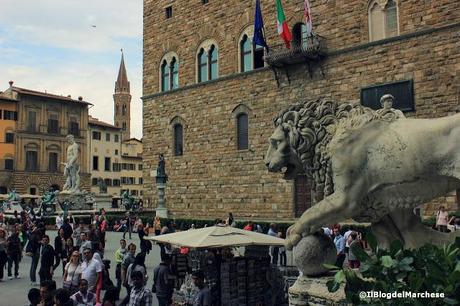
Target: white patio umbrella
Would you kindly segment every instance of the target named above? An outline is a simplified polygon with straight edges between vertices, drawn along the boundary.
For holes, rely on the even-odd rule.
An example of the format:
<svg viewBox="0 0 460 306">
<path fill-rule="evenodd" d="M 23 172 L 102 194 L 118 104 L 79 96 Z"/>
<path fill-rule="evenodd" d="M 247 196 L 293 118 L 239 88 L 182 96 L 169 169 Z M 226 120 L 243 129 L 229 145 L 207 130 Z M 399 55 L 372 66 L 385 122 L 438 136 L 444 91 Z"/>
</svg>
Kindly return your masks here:
<svg viewBox="0 0 460 306">
<path fill-rule="evenodd" d="M 279 238 L 256 232 L 248 231 L 224 225 L 215 225 L 215 226 L 189 230 L 180 232 L 155 236 L 144 237 L 144 239 L 151 240 L 162 243 L 167 243 L 181 247 L 198 248 L 214 248 L 238 246 L 245 246 L 252 245 L 265 246 L 276 245 L 280 246 L 284 245 L 284 239 Z"/>
</svg>

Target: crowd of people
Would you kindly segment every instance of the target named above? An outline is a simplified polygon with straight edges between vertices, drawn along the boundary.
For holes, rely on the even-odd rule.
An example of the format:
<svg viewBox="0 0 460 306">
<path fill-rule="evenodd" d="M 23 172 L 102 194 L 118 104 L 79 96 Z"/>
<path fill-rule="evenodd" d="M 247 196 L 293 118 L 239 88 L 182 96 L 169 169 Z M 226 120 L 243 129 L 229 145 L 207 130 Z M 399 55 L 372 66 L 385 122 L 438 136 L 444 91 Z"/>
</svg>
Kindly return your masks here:
<svg viewBox="0 0 460 306">
<path fill-rule="evenodd" d="M 170 305 L 174 286 L 174 278 L 170 268 L 171 258 L 171 246 L 161 245 L 161 264 L 156 267 L 153 274 L 154 280 L 152 289 L 146 288 L 148 273 L 145 264 L 145 258 L 152 248 L 151 242 L 142 238 L 149 233 L 149 225 L 143 225 L 140 218 L 136 218 L 127 213 L 119 223 L 122 227 L 123 237 L 120 241 L 120 246 L 112 256 L 116 265 L 115 274 L 116 283 L 112 282 L 110 275 L 110 255 L 105 253 L 106 232 L 109 226 L 103 208 L 99 214 L 93 215 L 89 224 L 85 224 L 81 218 L 77 223 L 71 215 L 64 216 L 60 213 L 56 218 L 57 234 L 52 245 L 46 228 L 41 219 L 26 211 L 15 214 L 8 227 L 2 218 L 0 225 L 0 282 L 4 281 L 4 272 L 7 265 L 8 279 L 20 278 L 19 267 L 24 254 L 31 257 L 29 276 L 32 288 L 28 292 L 29 305 L 36 306 L 64 305 L 69 306 L 113 305 L 150 306 L 155 293 L 160 306 Z M 203 274 L 199 271 L 194 274 L 198 291 L 202 292 L 194 305 L 201 306 L 209 306 L 210 297 L 206 292 Z M 170 221 L 162 227 L 160 219 L 156 218 L 152 223 L 157 234 L 164 234 L 174 232 L 174 225 Z M 133 232 L 137 233 L 140 239 L 138 245 L 132 242 L 128 244 L 124 237 L 128 234 L 130 239 Z M 58 284 L 53 278 L 58 273 L 62 273 L 62 284 Z M 123 288 L 127 291 L 122 299 Z M 61 264 L 62 270 L 58 269 Z"/>
</svg>

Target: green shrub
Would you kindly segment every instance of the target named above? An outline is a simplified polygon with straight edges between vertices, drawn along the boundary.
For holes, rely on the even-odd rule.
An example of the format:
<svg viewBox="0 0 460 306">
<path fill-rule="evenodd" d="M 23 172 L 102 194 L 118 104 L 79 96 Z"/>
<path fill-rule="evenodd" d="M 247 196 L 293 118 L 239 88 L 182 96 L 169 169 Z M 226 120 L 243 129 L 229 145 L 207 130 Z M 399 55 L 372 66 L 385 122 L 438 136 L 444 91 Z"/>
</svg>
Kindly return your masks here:
<svg viewBox="0 0 460 306">
<path fill-rule="evenodd" d="M 418 249 L 404 249 L 401 241 L 394 241 L 388 250 L 377 247 L 376 237 L 369 233 L 366 238 L 373 251 L 370 255 L 358 247 L 354 252 L 361 262 L 359 273 L 354 270 L 347 268 L 342 269 L 337 272 L 334 279 L 328 282 L 328 290 L 333 292 L 339 289 L 341 283 L 345 283 L 345 290 L 347 301 L 355 305 L 460 305 L 460 238 L 448 246 L 440 247 L 428 244 Z M 446 297 L 435 299 L 419 298 L 367 299 L 360 299 L 359 295 L 360 291 L 401 292 L 405 291 L 415 293 L 419 292 L 444 293 Z"/>
</svg>

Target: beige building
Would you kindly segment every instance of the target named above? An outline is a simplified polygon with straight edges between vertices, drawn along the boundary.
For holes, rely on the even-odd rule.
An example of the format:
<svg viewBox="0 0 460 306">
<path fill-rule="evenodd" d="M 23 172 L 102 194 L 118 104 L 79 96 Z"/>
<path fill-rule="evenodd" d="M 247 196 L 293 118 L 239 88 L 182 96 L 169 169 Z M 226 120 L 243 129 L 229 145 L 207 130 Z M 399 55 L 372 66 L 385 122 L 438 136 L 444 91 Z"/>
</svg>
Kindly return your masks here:
<svg viewBox="0 0 460 306">
<path fill-rule="evenodd" d="M 293 34 L 292 48 L 288 50 L 277 33 L 275 18 L 275 0 L 260 0 L 270 54 L 264 57 L 264 51 L 252 44 L 254 28 L 254 1 L 231 0 L 227 1 L 165 1 L 144 0 L 143 113 L 143 127 L 145 198 L 157 202 L 155 178 L 149 174 L 157 167 L 159 153 L 164 153 L 169 181 L 166 189 L 167 207 L 174 217 L 223 217 L 229 210 L 239 217 L 273 220 L 289 220 L 298 216 L 312 204 L 307 176 L 299 176 L 293 181 L 284 181 L 280 175 L 268 173 L 263 161 L 274 126 L 272 120 L 282 109 L 302 101 L 326 97 L 339 101 L 353 101 L 375 108 L 380 107 L 378 98 L 384 93 L 392 93 L 396 98 L 395 107 L 403 111 L 407 117 L 429 118 L 450 115 L 460 105 L 460 93 L 458 83 L 460 67 L 459 45 L 460 17 L 460 2 L 455 0 L 419 1 L 373 0 L 333 1 L 310 1 L 314 32 L 319 35 L 317 43 L 306 36 L 303 1 L 282 1 L 287 22 Z M 438 200 L 453 211 L 460 206 L 454 193 Z M 438 205 L 430 204 L 428 213 Z"/>
<path fill-rule="evenodd" d="M 6 194 L 11 187 L 14 168 L 14 163 L 16 151 L 15 144 L 15 137 L 17 130 L 17 121 L 18 117 L 17 108 L 18 101 L 0 94 L 0 194 Z"/>
<path fill-rule="evenodd" d="M 88 132 L 89 146 L 89 169 L 91 169 L 91 192 L 99 194 L 98 180 L 102 179 L 107 187 L 107 194 L 114 196 L 118 196 L 120 194 L 121 182 L 120 178 L 121 164 L 121 151 L 122 133 L 121 128 L 119 128 L 110 124 L 89 116 L 89 127 Z"/>
<path fill-rule="evenodd" d="M 142 141 L 135 138 L 131 138 L 122 142 L 122 149 L 121 172 L 121 193 L 128 191 L 130 195 L 141 198 L 143 197 L 143 169 L 142 158 L 143 148 Z"/>
<path fill-rule="evenodd" d="M 19 193 L 41 194 L 50 188 L 61 190 L 65 182 L 63 174 L 67 145 L 66 135 L 71 134 L 75 136 L 75 141 L 79 146 L 78 162 L 80 166 L 81 189 L 89 191 L 90 187 L 90 175 L 88 171 L 88 153 L 87 142 L 88 118 L 88 106 L 92 105 L 80 97 L 76 100 L 68 96 L 63 96 L 16 87 L 10 81 L 10 86 L 1 96 L 15 100 L 17 116 L 16 129 L 13 133 L 13 139 L 15 150 L 12 175 L 8 188 L 14 189 Z"/>
</svg>

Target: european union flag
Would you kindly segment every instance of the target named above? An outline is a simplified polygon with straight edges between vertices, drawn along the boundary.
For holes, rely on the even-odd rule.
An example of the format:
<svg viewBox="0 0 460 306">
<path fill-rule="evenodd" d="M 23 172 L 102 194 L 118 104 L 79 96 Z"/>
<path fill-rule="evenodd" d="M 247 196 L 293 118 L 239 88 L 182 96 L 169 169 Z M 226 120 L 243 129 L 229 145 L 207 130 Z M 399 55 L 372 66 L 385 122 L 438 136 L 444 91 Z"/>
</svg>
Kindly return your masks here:
<svg viewBox="0 0 460 306">
<path fill-rule="evenodd" d="M 258 45 L 266 48 L 268 52 L 268 47 L 265 41 L 264 34 L 264 28 L 262 15 L 260 7 L 260 1 L 256 0 L 255 17 L 254 30 L 253 43 L 254 45 Z"/>
</svg>

